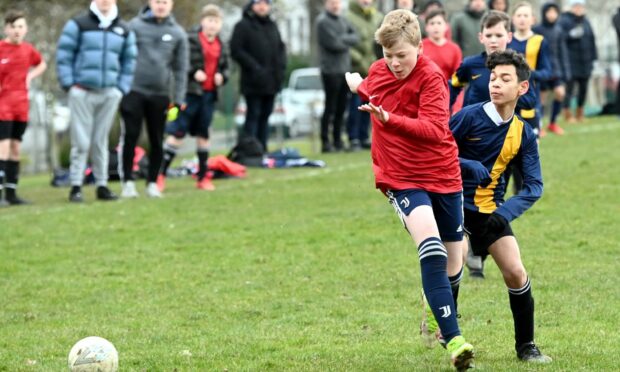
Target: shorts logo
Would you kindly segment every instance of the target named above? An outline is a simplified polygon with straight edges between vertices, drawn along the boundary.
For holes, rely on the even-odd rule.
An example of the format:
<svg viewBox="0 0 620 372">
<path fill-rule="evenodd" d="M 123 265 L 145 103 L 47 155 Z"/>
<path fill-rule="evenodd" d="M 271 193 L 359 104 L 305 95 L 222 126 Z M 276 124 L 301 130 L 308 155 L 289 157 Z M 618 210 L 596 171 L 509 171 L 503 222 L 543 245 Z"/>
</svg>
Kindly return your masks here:
<svg viewBox="0 0 620 372">
<path fill-rule="evenodd" d="M 410 202 L 408 198 L 406 197 L 404 198 L 400 201 L 400 204 L 403 204 L 404 208 L 408 208 L 410 204 Z"/>
<path fill-rule="evenodd" d="M 451 314 L 451 310 L 449 305 L 441 307 L 440 306 L 440 310 L 444 311 L 442 312 L 444 313 L 440 316 L 443 318 L 446 318 L 450 316 Z"/>
<path fill-rule="evenodd" d="M 463 228 L 462 225 L 459 225 L 456 231 L 456 232 L 461 233 L 459 232 L 463 232 Z"/>
</svg>

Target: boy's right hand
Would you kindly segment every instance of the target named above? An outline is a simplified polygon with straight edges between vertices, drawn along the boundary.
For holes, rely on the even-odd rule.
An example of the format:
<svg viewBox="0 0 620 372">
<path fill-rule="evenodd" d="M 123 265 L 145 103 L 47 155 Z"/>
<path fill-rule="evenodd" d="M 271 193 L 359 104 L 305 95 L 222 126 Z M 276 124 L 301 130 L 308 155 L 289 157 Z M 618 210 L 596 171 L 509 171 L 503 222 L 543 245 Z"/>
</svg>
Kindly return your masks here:
<svg viewBox="0 0 620 372">
<path fill-rule="evenodd" d="M 360 84 L 362 83 L 363 79 L 359 73 L 354 73 L 346 72 L 345 74 L 345 78 L 348 85 L 352 93 L 357 93 L 357 90 Z"/>
<path fill-rule="evenodd" d="M 194 75 L 194 78 L 196 81 L 201 83 L 207 80 L 207 76 L 205 72 L 202 70 L 197 70 Z"/>
</svg>

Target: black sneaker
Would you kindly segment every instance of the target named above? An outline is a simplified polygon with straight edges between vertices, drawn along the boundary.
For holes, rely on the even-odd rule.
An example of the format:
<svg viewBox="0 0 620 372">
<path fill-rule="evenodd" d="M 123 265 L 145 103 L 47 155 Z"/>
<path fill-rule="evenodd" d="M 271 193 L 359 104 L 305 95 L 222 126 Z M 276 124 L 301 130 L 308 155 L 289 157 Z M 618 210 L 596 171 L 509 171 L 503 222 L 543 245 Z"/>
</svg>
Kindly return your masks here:
<svg viewBox="0 0 620 372">
<path fill-rule="evenodd" d="M 30 204 L 30 202 L 17 196 L 16 191 L 16 190 L 11 188 L 7 188 L 6 191 L 6 202 L 7 202 L 11 205 L 25 205 Z"/>
<path fill-rule="evenodd" d="M 118 196 L 111 191 L 107 186 L 97 186 L 96 196 L 98 200 L 106 201 L 110 201 L 117 200 Z"/>
<path fill-rule="evenodd" d="M 334 151 L 332 145 L 328 143 L 323 143 L 321 148 L 321 152 L 324 153 L 330 153 Z"/>
<path fill-rule="evenodd" d="M 72 186 L 69 197 L 69 201 L 75 203 L 81 203 L 84 201 L 80 186 Z"/>
<path fill-rule="evenodd" d="M 532 342 L 528 342 L 517 347 L 517 357 L 521 360 L 526 362 L 539 363 L 550 363 L 552 360 L 552 358 L 541 353 L 537 346 Z"/>
</svg>

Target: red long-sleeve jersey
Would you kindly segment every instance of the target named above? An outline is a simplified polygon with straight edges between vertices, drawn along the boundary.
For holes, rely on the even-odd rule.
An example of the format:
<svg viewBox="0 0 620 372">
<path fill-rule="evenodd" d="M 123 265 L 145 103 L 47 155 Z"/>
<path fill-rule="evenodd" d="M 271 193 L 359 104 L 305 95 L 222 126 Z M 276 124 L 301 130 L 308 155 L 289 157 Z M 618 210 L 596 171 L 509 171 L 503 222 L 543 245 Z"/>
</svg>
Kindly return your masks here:
<svg viewBox="0 0 620 372">
<path fill-rule="evenodd" d="M 358 88 L 358 93 L 363 101 L 368 101 L 377 106 L 381 105 L 389 114 L 389 120 L 384 124 L 372 115 L 372 157 L 376 186 L 383 191 L 415 188 L 437 193 L 449 193 L 461 191 L 462 187 L 457 146 L 449 128 L 448 92 L 446 82 L 440 69 L 425 56 L 421 54 L 414 69 L 406 79 L 398 80 L 392 73 L 383 59 L 376 61 L 369 70 L 368 76 Z"/>
</svg>

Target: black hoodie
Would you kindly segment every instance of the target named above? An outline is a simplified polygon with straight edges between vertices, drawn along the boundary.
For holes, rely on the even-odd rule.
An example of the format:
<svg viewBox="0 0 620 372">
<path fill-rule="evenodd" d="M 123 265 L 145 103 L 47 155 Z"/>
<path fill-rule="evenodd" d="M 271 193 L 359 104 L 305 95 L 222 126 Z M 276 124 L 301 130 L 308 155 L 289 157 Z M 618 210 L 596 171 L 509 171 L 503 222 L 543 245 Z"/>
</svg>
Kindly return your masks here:
<svg viewBox="0 0 620 372">
<path fill-rule="evenodd" d="M 558 18 L 559 20 L 560 11 L 559 6 L 553 2 L 546 2 L 541 8 L 541 23 L 533 27 L 533 31 L 538 34 L 542 35 L 549 45 L 552 57 L 553 78 L 567 81 L 571 79 L 571 72 L 566 41 L 566 35 L 562 30 L 557 20 L 552 23 L 546 18 L 546 14 L 549 9 L 555 8 L 558 14 Z"/>
<path fill-rule="evenodd" d="M 561 26 L 563 31 L 567 38 L 567 46 L 572 78 L 590 78 L 593 67 L 593 62 L 598 59 L 596 44 L 593 30 L 588 19 L 584 16 L 578 16 L 571 12 L 567 12 L 562 14 L 558 22 Z"/>
<path fill-rule="evenodd" d="M 276 24 L 270 17 L 260 17 L 251 10 L 252 2 L 244 8 L 242 19 L 235 25 L 230 44 L 231 57 L 241 66 L 241 92 L 245 95 L 275 95 L 281 88 L 284 78 L 286 63 L 285 47 Z"/>
</svg>

